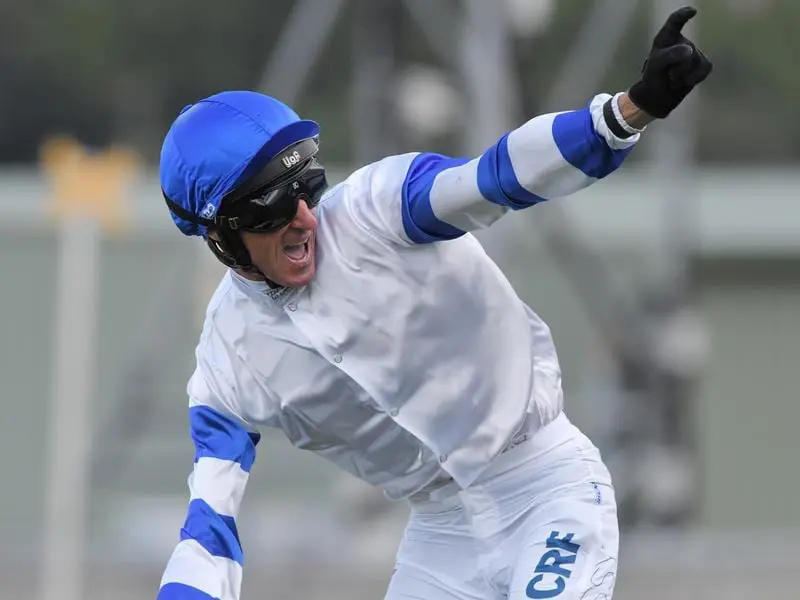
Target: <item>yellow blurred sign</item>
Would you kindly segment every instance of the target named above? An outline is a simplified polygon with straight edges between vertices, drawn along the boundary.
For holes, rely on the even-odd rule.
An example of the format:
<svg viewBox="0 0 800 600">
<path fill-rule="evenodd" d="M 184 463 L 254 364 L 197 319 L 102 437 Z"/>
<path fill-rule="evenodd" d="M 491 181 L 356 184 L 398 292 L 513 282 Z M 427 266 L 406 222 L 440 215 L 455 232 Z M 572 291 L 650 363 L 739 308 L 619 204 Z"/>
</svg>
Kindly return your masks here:
<svg viewBox="0 0 800 600">
<path fill-rule="evenodd" d="M 42 168 L 51 181 L 52 191 L 48 212 L 58 221 L 66 217 L 82 216 L 97 219 L 103 229 L 109 231 L 121 231 L 128 223 L 129 217 L 124 200 L 127 185 L 140 166 L 140 158 L 134 151 L 123 147 L 111 147 L 99 152 L 88 149 L 75 140 L 67 137 L 49 139 L 41 148 L 40 160 Z"/>
</svg>

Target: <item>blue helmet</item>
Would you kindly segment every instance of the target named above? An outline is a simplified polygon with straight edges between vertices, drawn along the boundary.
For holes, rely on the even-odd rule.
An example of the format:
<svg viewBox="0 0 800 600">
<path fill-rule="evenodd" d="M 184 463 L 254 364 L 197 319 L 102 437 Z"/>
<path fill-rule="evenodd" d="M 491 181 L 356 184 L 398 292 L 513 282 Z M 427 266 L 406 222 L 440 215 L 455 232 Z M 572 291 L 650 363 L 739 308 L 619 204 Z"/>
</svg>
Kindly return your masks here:
<svg viewBox="0 0 800 600">
<path fill-rule="evenodd" d="M 185 235 L 206 235 L 207 223 L 212 223 L 218 214 L 223 197 L 247 182 L 259 173 L 269 161 L 288 148 L 306 140 L 318 138 L 319 126 L 315 121 L 301 119 L 289 106 L 272 97 L 252 91 L 227 91 L 213 95 L 183 109 L 170 127 L 163 143 L 160 159 L 160 185 L 171 209 L 172 219 Z"/>
</svg>

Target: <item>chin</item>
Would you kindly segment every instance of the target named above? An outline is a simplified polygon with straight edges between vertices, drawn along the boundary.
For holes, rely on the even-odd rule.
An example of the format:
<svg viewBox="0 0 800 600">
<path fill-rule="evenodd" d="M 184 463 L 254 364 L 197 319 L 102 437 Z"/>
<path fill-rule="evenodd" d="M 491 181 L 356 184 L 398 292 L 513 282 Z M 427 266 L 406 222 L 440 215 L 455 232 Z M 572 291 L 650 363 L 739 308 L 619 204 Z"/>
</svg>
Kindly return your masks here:
<svg viewBox="0 0 800 600">
<path fill-rule="evenodd" d="M 313 279 L 315 273 L 315 269 L 311 268 L 308 273 L 303 273 L 305 274 L 295 276 L 287 279 L 286 287 L 299 288 L 308 285 Z"/>
<path fill-rule="evenodd" d="M 302 268 L 298 268 L 294 265 L 287 269 L 277 281 L 277 277 L 275 282 L 285 287 L 295 288 L 302 287 L 309 284 L 312 280 L 316 271 L 316 266 L 313 259 L 308 265 Z"/>
</svg>

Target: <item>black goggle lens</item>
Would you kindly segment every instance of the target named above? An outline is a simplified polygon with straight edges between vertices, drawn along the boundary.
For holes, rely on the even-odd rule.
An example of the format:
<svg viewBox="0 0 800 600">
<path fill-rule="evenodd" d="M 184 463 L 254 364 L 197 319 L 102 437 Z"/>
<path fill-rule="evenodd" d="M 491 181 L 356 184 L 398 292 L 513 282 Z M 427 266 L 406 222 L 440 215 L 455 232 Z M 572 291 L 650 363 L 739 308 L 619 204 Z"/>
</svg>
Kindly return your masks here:
<svg viewBox="0 0 800 600">
<path fill-rule="evenodd" d="M 301 179 L 289 182 L 285 185 L 262 193 L 251 194 L 235 203 L 232 207 L 231 216 L 238 217 L 241 221 L 240 229 L 262 233 L 274 232 L 286 226 L 296 217 L 299 200 L 304 200 L 310 208 L 315 207 L 320 201 L 327 186 L 325 171 L 322 167 L 313 167 L 305 173 Z"/>
</svg>

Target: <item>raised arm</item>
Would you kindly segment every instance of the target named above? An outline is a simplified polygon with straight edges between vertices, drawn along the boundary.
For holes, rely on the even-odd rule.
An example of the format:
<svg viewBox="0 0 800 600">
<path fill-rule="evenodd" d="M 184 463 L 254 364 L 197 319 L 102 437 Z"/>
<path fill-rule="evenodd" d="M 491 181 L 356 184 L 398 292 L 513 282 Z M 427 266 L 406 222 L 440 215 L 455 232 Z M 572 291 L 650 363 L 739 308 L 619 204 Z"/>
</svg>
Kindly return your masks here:
<svg viewBox="0 0 800 600">
<path fill-rule="evenodd" d="M 404 243 L 425 243 L 453 239 L 471 230 L 488 226 L 508 211 L 530 207 L 546 200 L 574 193 L 600 180 L 619 168 L 639 138 L 644 127 L 656 118 L 666 118 L 712 70 L 712 64 L 695 45 L 681 34 L 682 26 L 697 12 L 690 7 L 673 12 L 655 37 L 640 77 L 628 90 L 614 95 L 598 94 L 583 109 L 539 115 L 502 137 L 477 158 L 454 158 L 432 153 L 411 154 L 387 158 L 358 172 L 352 188 L 367 192 L 351 196 L 349 211 L 355 221 L 372 232 Z"/>
<path fill-rule="evenodd" d="M 237 527 L 238 514 L 250 470 L 255 458 L 255 450 L 260 434 L 248 430 L 234 417 L 209 406 L 196 405 L 189 408 L 190 430 L 195 449 L 193 473 L 189 477 L 190 500 L 185 521 L 180 533 L 180 540 L 166 566 L 157 600 L 238 600 L 241 588 L 243 553 Z"/>
<path fill-rule="evenodd" d="M 526 208 L 546 200 L 571 194 L 603 178 L 618 168 L 639 138 L 639 133 L 629 126 L 627 132 L 620 123 L 617 128 L 626 138 L 612 132 L 604 105 L 610 103 L 612 110 L 610 118 L 615 119 L 613 108 L 615 100 L 607 93 L 595 97 L 587 107 L 579 110 L 540 115 L 502 137 L 481 155 L 470 160 L 449 158 L 436 154 L 420 153 L 410 165 L 402 193 L 403 226 L 409 240 L 419 243 L 451 239 L 471 230 L 488 226 L 508 211 Z"/>
</svg>

